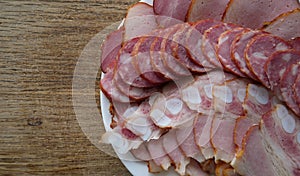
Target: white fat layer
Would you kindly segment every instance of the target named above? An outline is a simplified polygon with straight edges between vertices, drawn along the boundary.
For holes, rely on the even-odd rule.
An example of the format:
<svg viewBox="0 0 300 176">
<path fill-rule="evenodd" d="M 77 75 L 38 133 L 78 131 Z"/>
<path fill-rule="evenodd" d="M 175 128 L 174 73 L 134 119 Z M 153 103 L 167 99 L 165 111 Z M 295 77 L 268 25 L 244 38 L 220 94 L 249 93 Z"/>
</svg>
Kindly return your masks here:
<svg viewBox="0 0 300 176">
<path fill-rule="evenodd" d="M 269 94 L 267 90 L 267 89 L 260 87 L 257 92 L 256 99 L 259 103 L 264 105 L 268 103 L 269 99 Z"/>
<path fill-rule="evenodd" d="M 200 104 L 202 101 L 201 97 L 197 88 L 193 86 L 191 86 L 187 87 L 187 88 L 183 90 L 183 99 L 188 102 L 194 104 Z"/>
<path fill-rule="evenodd" d="M 227 35 L 228 36 L 223 37 L 225 36 L 219 38 L 218 44 L 220 45 L 224 43 L 224 42 L 228 40 L 229 36 Z"/>
<path fill-rule="evenodd" d="M 118 153 L 122 154 L 126 154 L 129 150 L 129 146 L 128 141 L 119 134 L 117 133 L 110 133 L 110 134 L 107 139 L 110 144 L 115 148 Z"/>
<path fill-rule="evenodd" d="M 208 51 L 208 57 L 210 58 L 214 58 L 215 56 L 215 54 L 214 53 L 210 51 L 209 53 Z"/>
<path fill-rule="evenodd" d="M 143 141 L 147 141 L 151 138 L 152 132 L 153 131 L 149 129 L 151 128 L 147 128 L 147 130 L 145 134 L 141 136 L 141 138 Z"/>
<path fill-rule="evenodd" d="M 294 75 L 294 76 L 298 73 L 298 69 L 299 65 L 293 65 L 292 68 L 292 75 Z"/>
<path fill-rule="evenodd" d="M 232 103 L 233 99 L 233 95 L 232 91 L 229 87 L 225 86 L 216 86 L 214 92 L 214 96 L 217 97 L 223 101 L 223 102 L 228 103 Z"/>
<path fill-rule="evenodd" d="M 297 135 L 297 141 L 299 145 L 300 143 L 300 132 L 298 132 Z"/>
<path fill-rule="evenodd" d="M 171 113 L 171 114 L 176 115 L 181 111 L 183 106 L 183 102 L 179 99 L 177 98 L 174 98 L 167 100 L 166 105 L 167 110 Z"/>
<path fill-rule="evenodd" d="M 150 116 L 154 122 L 154 123 L 160 127 L 168 127 L 171 123 L 172 122 L 171 119 L 166 116 L 162 111 L 158 109 L 154 109 L 150 114 Z"/>
<path fill-rule="evenodd" d="M 156 93 L 152 94 L 149 98 L 149 103 L 151 107 L 159 96 L 163 96 L 162 95 L 161 93 Z"/>
<path fill-rule="evenodd" d="M 285 131 L 286 132 L 290 134 L 293 133 L 296 127 L 296 122 L 294 118 L 292 117 L 294 116 L 288 115 L 286 116 L 281 120 L 282 126 Z"/>
<path fill-rule="evenodd" d="M 149 123 L 146 118 L 142 117 L 143 118 L 136 118 L 128 123 L 127 128 L 131 127 L 130 128 L 130 130 L 136 134 L 140 135 L 144 135 L 146 134 L 150 124 Z"/>
<path fill-rule="evenodd" d="M 258 52 L 254 52 L 252 55 L 256 58 L 258 58 L 266 60 L 268 57 L 265 56 L 264 53 Z"/>
<path fill-rule="evenodd" d="M 143 89 L 133 87 L 130 91 L 133 95 L 138 96 L 142 95 L 144 93 Z"/>
<path fill-rule="evenodd" d="M 277 105 L 277 107 L 276 112 L 279 119 L 283 119 L 284 118 L 288 115 L 288 111 L 285 106 L 281 105 Z"/>
<path fill-rule="evenodd" d="M 245 68 L 246 64 L 245 62 L 240 62 L 242 59 L 240 55 L 236 52 L 234 54 L 235 58 L 239 61 L 239 65 L 240 63 L 243 68 L 244 66 Z"/>
<path fill-rule="evenodd" d="M 284 54 L 282 58 L 284 59 L 282 60 L 286 60 L 284 61 L 289 62 L 290 61 L 292 57 L 291 54 Z"/>
<path fill-rule="evenodd" d="M 239 89 L 238 92 L 238 98 L 240 102 L 244 102 L 244 100 L 246 96 L 246 90 L 244 89 Z"/>
<path fill-rule="evenodd" d="M 248 87 L 249 85 L 248 90 L 248 92 L 251 96 L 256 97 L 258 89 L 258 87 L 257 86 L 253 84 L 249 84 Z"/>
<path fill-rule="evenodd" d="M 207 84 L 209 85 L 205 85 L 204 88 L 205 93 L 208 98 L 212 99 L 212 86 L 214 85 L 210 84 Z"/>
<path fill-rule="evenodd" d="M 138 106 L 134 106 L 132 107 L 131 107 L 127 109 L 126 110 L 123 115 L 125 119 L 129 118 L 136 110 L 137 112 Z"/>
<path fill-rule="evenodd" d="M 278 43 L 276 46 L 276 51 L 278 51 L 287 50 L 288 48 L 286 44 L 284 43 Z"/>
</svg>

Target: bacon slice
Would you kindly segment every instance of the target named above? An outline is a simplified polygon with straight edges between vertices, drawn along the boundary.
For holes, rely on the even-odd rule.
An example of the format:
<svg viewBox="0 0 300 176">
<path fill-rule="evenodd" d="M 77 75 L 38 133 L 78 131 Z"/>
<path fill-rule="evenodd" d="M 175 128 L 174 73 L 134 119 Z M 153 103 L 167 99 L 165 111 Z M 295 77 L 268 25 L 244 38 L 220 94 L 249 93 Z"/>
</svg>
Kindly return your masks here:
<svg viewBox="0 0 300 176">
<path fill-rule="evenodd" d="M 226 7 L 229 2 L 229 0 L 192 0 L 187 16 L 187 21 L 190 22 L 197 22 L 195 21 L 206 19 L 210 19 L 221 20 L 222 17 L 224 12 L 225 12 Z"/>
<path fill-rule="evenodd" d="M 296 38 L 289 40 L 289 43 L 292 45 L 293 49 L 298 50 L 296 51 L 300 51 L 300 37 L 296 37 Z"/>
<path fill-rule="evenodd" d="M 299 18 L 300 19 L 300 6 L 298 6 L 299 9 L 296 9 L 292 11 L 282 14 L 275 19 L 269 24 L 265 27 L 264 26 L 264 30 L 271 33 L 275 35 L 283 38 L 287 40 L 289 40 L 300 36 L 300 32 L 299 28 L 300 24 Z"/>
<path fill-rule="evenodd" d="M 299 3 L 297 1 L 293 0 L 288 0 L 284 1 L 278 0 L 268 1 L 264 1 L 260 0 L 255 2 L 246 0 L 231 0 L 225 13 L 222 19 L 223 19 L 224 22 L 229 22 L 241 25 L 245 27 L 251 28 L 254 29 L 258 29 L 262 28 L 265 24 L 266 23 L 271 21 L 281 14 L 297 8 L 299 8 Z"/>
</svg>

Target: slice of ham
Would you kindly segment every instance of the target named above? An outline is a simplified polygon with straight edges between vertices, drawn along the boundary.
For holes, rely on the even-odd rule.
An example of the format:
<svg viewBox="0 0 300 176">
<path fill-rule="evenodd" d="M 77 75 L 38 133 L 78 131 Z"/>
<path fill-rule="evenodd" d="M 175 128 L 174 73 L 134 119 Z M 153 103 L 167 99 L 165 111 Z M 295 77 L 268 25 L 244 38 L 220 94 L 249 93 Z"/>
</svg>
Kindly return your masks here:
<svg viewBox="0 0 300 176">
<path fill-rule="evenodd" d="M 111 70 L 113 70 L 117 62 L 117 56 L 121 47 L 121 45 L 123 41 L 124 27 L 123 27 L 119 29 L 115 31 L 114 31 L 107 36 L 101 47 L 101 68 L 102 72 L 106 73 Z"/>
<path fill-rule="evenodd" d="M 236 36 L 246 31 L 247 30 L 240 27 L 238 27 L 231 30 L 223 32 L 220 36 L 218 40 L 218 43 L 216 47 L 216 51 L 219 62 L 221 63 L 224 69 L 228 71 L 241 77 L 246 77 L 246 75 L 239 70 L 239 69 L 232 60 L 230 51 L 231 45 Z"/>
<path fill-rule="evenodd" d="M 167 154 L 171 160 L 175 167 L 175 171 L 180 175 L 184 175 L 186 171 L 186 166 L 189 164 L 190 160 L 190 159 L 184 155 L 179 147 L 179 144 L 177 143 L 176 136 L 176 129 L 172 129 L 163 136 L 162 135 L 163 140 L 162 138 L 163 147 Z"/>
<path fill-rule="evenodd" d="M 300 51 L 300 37 L 295 37 L 297 38 L 294 38 L 290 40 L 289 41 L 289 42 L 292 46 L 294 50 Z"/>
<path fill-rule="evenodd" d="M 280 90 L 280 80 L 282 79 L 283 75 L 286 70 L 288 66 L 298 63 L 300 60 L 300 52 L 298 52 L 294 50 L 287 50 L 285 51 L 280 51 L 275 53 L 270 56 L 265 65 L 265 72 L 268 78 L 270 85 L 271 90 L 281 99 L 282 99 L 281 93 Z"/>
<path fill-rule="evenodd" d="M 127 41 L 133 38 L 147 34 L 154 30 L 158 28 L 158 25 L 156 21 L 156 16 L 154 13 L 152 6 L 143 2 L 138 2 L 128 9 L 124 24 L 125 29 L 124 40 L 125 41 Z"/>
<path fill-rule="evenodd" d="M 134 149 L 130 151 L 136 159 L 143 161 L 150 161 L 152 159 L 146 145 L 148 145 L 145 142 L 143 143 L 136 149 Z"/>
<path fill-rule="evenodd" d="M 246 30 L 246 31 L 237 35 L 233 42 L 232 42 L 230 50 L 231 54 L 231 57 L 233 61 L 241 72 L 248 76 L 250 78 L 254 80 L 258 80 L 258 79 L 249 69 L 246 63 L 245 54 L 245 50 L 248 43 L 254 36 L 259 35 L 265 33 L 259 30 Z"/>
<path fill-rule="evenodd" d="M 293 90 L 292 88 L 293 92 L 293 96 L 295 102 L 296 101 L 299 107 L 300 101 L 300 76 L 298 75 L 295 82 L 293 86 Z"/>
<path fill-rule="evenodd" d="M 248 43 L 248 44 L 245 51 L 245 57 L 247 65 L 250 70 L 258 79 L 262 84 L 268 88 L 270 88 L 270 84 L 267 76 L 264 70 L 264 67 L 268 59 L 274 52 L 286 50 L 290 48 L 291 46 L 286 42 L 282 39 L 276 36 L 268 34 L 264 34 L 256 36 Z"/>
<path fill-rule="evenodd" d="M 299 76 L 300 70 L 300 64 L 299 63 L 295 64 L 289 65 L 282 77 L 280 81 L 280 90 L 284 103 L 285 101 L 287 105 L 296 115 L 300 116 L 300 109 L 297 103 L 293 97 L 293 85 L 296 81 L 298 74 Z"/>
<path fill-rule="evenodd" d="M 235 160 L 231 164 L 233 167 L 239 174 L 247 176 L 259 175 L 270 176 L 292 175 L 296 175 L 293 173 L 294 169 L 290 164 L 290 159 L 284 155 L 282 148 L 279 148 L 277 144 L 270 141 L 265 138 L 266 137 L 259 129 L 258 125 L 252 127 L 248 130 L 246 135 L 243 140 L 243 147 L 241 152 L 237 153 Z"/>
<path fill-rule="evenodd" d="M 202 46 L 202 50 L 204 55 L 208 61 L 214 65 L 219 68 L 222 68 L 222 66 L 218 59 L 216 51 L 216 47 L 218 43 L 218 39 L 221 34 L 226 31 L 229 30 L 230 30 L 237 26 L 232 24 L 222 23 L 223 24 L 216 25 L 206 30 L 203 35 Z"/>
<path fill-rule="evenodd" d="M 289 40 L 300 36 L 300 32 L 299 28 L 300 24 L 299 18 L 300 19 L 300 6 L 298 6 L 299 9 L 296 9 L 280 15 L 264 28 L 264 30 L 271 33 L 275 35 L 283 38 L 287 40 Z"/>
<path fill-rule="evenodd" d="M 222 17 L 227 5 L 229 1 L 230 0 L 192 0 L 192 2 L 189 8 L 189 10 L 187 16 L 187 21 L 190 22 L 194 22 L 200 20 L 206 19 L 210 19 L 221 20 Z"/>
<path fill-rule="evenodd" d="M 261 1 L 263 0 L 252 2 L 254 1 L 242 0 L 231 0 L 227 7 L 228 7 L 223 17 L 223 21 L 225 22 L 229 22 L 241 25 L 245 27 L 246 27 L 254 29 L 259 29 L 263 27 L 266 23 L 271 21 L 281 14 L 297 8 L 299 8 L 299 3 L 295 0 L 289 0 L 283 1 L 279 0 L 267 1 Z"/>
<path fill-rule="evenodd" d="M 208 62 L 204 56 L 204 55 L 201 48 L 202 46 L 202 40 L 204 32 L 209 28 L 217 24 L 220 24 L 221 22 L 214 20 L 201 20 L 195 23 L 192 23 L 190 28 L 187 32 L 185 41 L 185 45 L 187 49 L 187 51 L 193 61 L 199 65 L 200 65 L 207 69 L 205 70 L 208 72 L 210 68 L 214 68 L 216 67 L 209 62 Z"/>
<path fill-rule="evenodd" d="M 191 159 L 189 164 L 187 166 L 186 171 L 186 175 L 193 176 L 209 176 L 209 174 L 204 171 L 201 166 L 198 162 L 192 159 Z"/>
<path fill-rule="evenodd" d="M 154 0 L 153 4 L 153 8 L 156 15 L 158 15 L 157 20 L 159 25 L 164 28 L 167 27 L 172 26 L 172 25 L 184 22 L 186 17 L 189 6 L 190 6 L 191 0 Z"/>
</svg>

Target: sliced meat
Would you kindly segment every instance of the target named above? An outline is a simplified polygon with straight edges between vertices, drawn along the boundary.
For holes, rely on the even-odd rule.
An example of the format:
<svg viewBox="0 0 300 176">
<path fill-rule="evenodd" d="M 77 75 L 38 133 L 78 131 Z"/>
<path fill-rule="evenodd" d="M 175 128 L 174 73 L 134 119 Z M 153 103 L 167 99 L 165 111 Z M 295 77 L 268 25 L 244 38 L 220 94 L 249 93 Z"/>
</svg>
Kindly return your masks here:
<svg viewBox="0 0 300 176">
<path fill-rule="evenodd" d="M 220 36 L 218 40 L 218 44 L 216 45 L 217 55 L 219 61 L 222 65 L 225 70 L 235 74 L 241 77 L 246 77 L 246 75 L 242 72 L 239 69 L 232 60 L 230 51 L 231 45 L 236 36 L 246 31 L 250 31 L 243 28 L 238 27 L 228 31 L 223 32 Z"/>
<path fill-rule="evenodd" d="M 300 4 L 298 7 L 299 9 L 296 9 L 280 15 L 264 28 L 264 30 L 271 33 L 275 35 L 283 38 L 287 40 L 289 40 L 300 36 L 300 28 L 299 30 L 300 22 Z"/>
<path fill-rule="evenodd" d="M 155 15 L 152 7 L 148 4 L 141 2 L 139 2 L 134 5 L 128 9 L 124 24 L 125 30 L 124 41 L 127 41 L 133 38 L 147 34 L 154 30 L 158 28 L 158 25 L 156 21 L 156 15 Z"/>
<path fill-rule="evenodd" d="M 280 154 L 284 154 L 281 148 L 277 148 L 279 144 L 272 143 L 264 138 L 265 137 L 259 129 L 258 125 L 252 127 L 248 130 L 246 135 L 243 140 L 243 147 L 241 152 L 237 153 L 235 160 L 231 164 L 236 171 L 241 175 L 249 176 L 258 175 L 271 176 L 292 175 L 296 175 L 293 173 L 293 169 L 290 165 L 290 160 L 285 156 Z"/>
<path fill-rule="evenodd" d="M 163 170 L 160 166 L 156 165 L 154 161 L 153 160 L 149 160 L 151 161 L 148 161 L 148 171 L 151 173 L 158 173 L 163 172 Z"/>
<path fill-rule="evenodd" d="M 265 33 L 259 30 L 247 30 L 243 32 L 236 36 L 235 40 L 232 42 L 230 50 L 232 60 L 235 63 L 239 70 L 250 78 L 254 80 L 258 80 L 258 79 L 249 69 L 246 63 L 245 54 L 245 50 L 248 43 L 254 36 L 259 35 Z"/>
<path fill-rule="evenodd" d="M 264 70 L 264 67 L 268 59 L 274 52 L 286 50 L 290 48 L 290 45 L 282 39 L 278 37 L 268 34 L 263 34 L 261 35 L 255 36 L 248 44 L 246 48 L 245 53 L 246 57 L 245 57 L 247 65 L 250 70 L 258 79 L 262 84 L 268 88 L 270 88 L 271 87 L 267 76 Z"/>
<path fill-rule="evenodd" d="M 216 176 L 224 176 L 225 174 L 224 173 L 225 169 L 232 167 L 229 165 L 229 164 L 221 162 L 222 163 L 218 163 L 216 166 L 216 172 L 215 170 Z"/>
<path fill-rule="evenodd" d="M 282 77 L 280 81 L 280 90 L 284 103 L 285 101 L 287 105 L 296 115 L 300 116 L 300 109 L 297 103 L 293 97 L 293 85 L 296 81 L 296 79 L 300 72 L 300 65 L 298 62 L 297 64 L 293 64 L 287 67 L 287 68 Z"/>
<path fill-rule="evenodd" d="M 203 34 L 202 49 L 203 53 L 207 60 L 214 65 L 219 68 L 222 68 L 222 66 L 218 59 L 216 52 L 216 47 L 218 43 L 218 39 L 221 34 L 226 31 L 234 28 L 234 25 L 230 24 L 223 23 L 212 27 L 205 31 L 204 36 Z"/>
<path fill-rule="evenodd" d="M 294 50 L 300 51 L 300 37 L 296 37 L 296 38 L 289 40 L 289 42 L 292 46 Z"/>
<path fill-rule="evenodd" d="M 187 16 L 187 21 L 190 22 L 194 22 L 200 20 L 206 19 L 210 19 L 221 20 L 222 17 L 224 12 L 225 12 L 226 7 L 229 2 L 229 0 L 192 0 Z"/>
<path fill-rule="evenodd" d="M 129 97 L 122 93 L 115 85 L 113 80 L 114 74 L 113 72 L 108 72 L 100 81 L 100 88 L 101 90 L 105 95 L 111 102 L 115 102 L 114 101 L 127 103 L 131 101 Z"/>
<path fill-rule="evenodd" d="M 298 75 L 295 82 L 293 86 L 293 97 L 296 102 L 297 102 L 297 103 L 299 107 L 300 101 L 300 76 Z"/>
<path fill-rule="evenodd" d="M 272 109 L 277 103 L 279 103 L 276 99 L 276 97 L 268 91 L 265 87 L 253 84 L 248 84 L 246 91 L 246 95 L 244 100 L 243 107 L 246 114 L 246 116 L 243 116 L 237 119 L 234 131 L 234 141 L 236 145 L 237 150 L 240 150 L 242 147 L 242 142 L 243 138 L 246 134 L 247 130 L 251 127 L 260 123 L 262 115 L 266 113 Z"/>
<path fill-rule="evenodd" d="M 299 175 L 300 171 L 299 169 L 300 165 L 300 142 L 298 137 L 300 130 L 300 119 L 296 116 L 283 105 L 277 105 L 273 110 L 267 113 L 262 117 L 263 123 L 261 123 L 261 128 L 262 132 L 266 139 L 277 145 L 282 151 L 277 152 L 283 156 L 282 158 L 286 158 L 285 163 L 291 166 L 292 170 L 295 175 Z"/>
<path fill-rule="evenodd" d="M 227 7 L 227 9 L 223 17 L 223 21 L 225 22 L 229 22 L 241 25 L 245 27 L 251 28 L 254 29 L 258 29 L 262 28 L 265 24 L 267 22 L 269 22 L 276 18 L 277 16 L 281 14 L 297 8 L 299 8 L 299 3 L 297 1 L 293 0 L 281 1 L 282 0 L 265 1 L 261 1 L 263 0 L 252 2 L 254 1 L 242 0 L 231 0 Z"/>
<path fill-rule="evenodd" d="M 176 136 L 176 129 L 172 129 L 163 136 L 162 137 L 163 147 L 167 154 L 171 160 L 175 167 L 175 170 L 178 174 L 183 175 L 185 174 L 186 170 L 186 166 L 189 164 L 190 160 L 185 156 L 184 155 L 179 147 L 179 144 L 177 143 Z"/>
<path fill-rule="evenodd" d="M 215 68 L 215 66 L 213 65 L 205 58 L 201 48 L 202 46 L 202 40 L 204 32 L 211 27 L 217 24 L 220 24 L 221 22 L 214 20 L 201 20 L 195 23 L 192 23 L 190 28 L 186 33 L 185 45 L 187 49 L 187 51 L 191 59 L 197 64 L 206 68 L 207 72 L 212 68 Z"/>
<path fill-rule="evenodd" d="M 189 5 L 190 7 L 191 0 L 154 0 L 153 7 L 155 14 L 158 15 L 157 20 L 159 25 L 164 28 L 167 27 L 177 24 L 181 22 L 184 22 L 188 11 Z"/>
<path fill-rule="evenodd" d="M 114 31 L 107 36 L 105 40 L 102 44 L 101 49 L 101 68 L 102 72 L 106 73 L 111 70 L 113 70 L 116 65 L 117 61 L 117 56 L 121 47 L 123 40 L 124 29 L 123 27 L 119 29 L 115 31 Z"/>
<path fill-rule="evenodd" d="M 147 144 L 147 148 L 154 163 L 158 166 L 159 166 L 165 170 L 169 170 L 168 169 L 171 165 L 171 161 L 169 157 L 165 151 L 163 147 L 162 138 L 155 140 L 150 140 Z"/>
<path fill-rule="evenodd" d="M 185 126 L 187 127 L 180 128 L 176 130 L 176 138 L 177 142 L 183 153 L 186 157 L 192 158 L 200 163 L 204 161 L 205 159 L 199 147 L 196 145 L 193 130 L 194 129 L 193 124 L 189 125 Z"/>
<path fill-rule="evenodd" d="M 281 97 L 280 86 L 279 88 L 280 82 L 281 78 L 282 80 L 283 75 L 286 70 L 290 65 L 298 63 L 300 60 L 300 52 L 298 52 L 294 50 L 285 50 L 287 51 L 282 51 L 276 52 L 270 56 L 265 65 L 265 68 L 264 68 L 269 81 L 271 90 L 273 90 L 277 96 Z"/>
<path fill-rule="evenodd" d="M 130 151 L 133 156 L 137 159 L 143 161 L 150 161 L 152 159 L 148 150 L 145 142 L 143 143 L 136 149 L 134 149 Z"/>
<path fill-rule="evenodd" d="M 191 159 L 189 164 L 187 166 L 186 171 L 186 175 L 193 176 L 209 176 L 209 174 L 204 171 L 203 170 L 200 164 L 196 161 L 192 159 Z"/>
</svg>

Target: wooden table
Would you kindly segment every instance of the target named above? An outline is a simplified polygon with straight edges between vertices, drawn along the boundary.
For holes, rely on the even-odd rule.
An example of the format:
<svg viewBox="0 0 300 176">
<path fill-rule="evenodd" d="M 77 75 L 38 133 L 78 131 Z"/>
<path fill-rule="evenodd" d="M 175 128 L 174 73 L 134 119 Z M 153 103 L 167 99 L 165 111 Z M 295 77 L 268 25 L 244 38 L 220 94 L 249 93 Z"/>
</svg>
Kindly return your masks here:
<svg viewBox="0 0 300 176">
<path fill-rule="evenodd" d="M 95 35 L 111 24 L 120 20 L 124 17 L 127 8 L 138 0 L 95 0 L 81 1 L 77 0 L 33 1 L 23 1 L 1 0 L 0 5 L 0 124 L 0 175 L 99 175 L 103 176 L 120 175 L 131 175 L 118 159 L 103 152 L 93 145 L 84 133 L 79 122 L 77 109 L 85 109 L 88 115 L 91 107 L 97 107 L 97 111 L 91 109 L 100 119 L 99 96 L 99 90 L 97 85 L 99 81 L 100 73 L 96 73 L 96 78 L 92 74 L 74 75 L 85 47 Z M 83 101 L 74 104 L 73 98 L 77 96 L 86 96 L 88 104 Z M 93 92 L 83 92 L 87 88 L 84 81 L 91 81 L 95 84 L 87 90 Z M 74 85 L 73 78 L 78 81 L 84 83 Z M 88 65 L 86 67 L 82 70 L 89 70 Z"/>
</svg>

